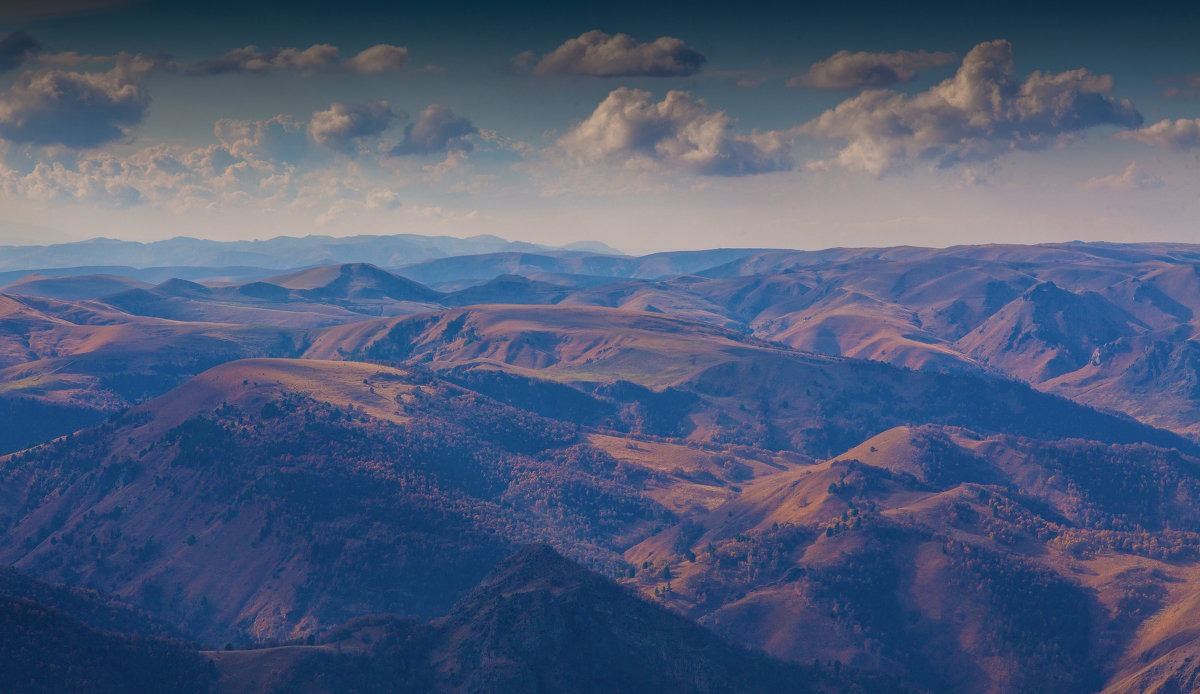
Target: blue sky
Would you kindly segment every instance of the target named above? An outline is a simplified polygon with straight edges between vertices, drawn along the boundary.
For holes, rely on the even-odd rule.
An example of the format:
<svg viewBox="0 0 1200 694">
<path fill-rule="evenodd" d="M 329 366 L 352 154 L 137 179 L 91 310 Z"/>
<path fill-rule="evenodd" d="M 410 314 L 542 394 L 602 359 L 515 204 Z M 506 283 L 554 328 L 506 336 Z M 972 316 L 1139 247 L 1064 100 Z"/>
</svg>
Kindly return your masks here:
<svg viewBox="0 0 1200 694">
<path fill-rule="evenodd" d="M 593 238 L 632 251 L 741 245 L 802 247 L 1089 240 L 1200 240 L 1200 52 L 1195 46 L 1200 10 L 1180 2 L 1116 8 L 1098 4 L 850 3 L 527 4 L 269 3 L 50 0 L 32 8 L 12 2 L 0 9 L 0 243 L 46 242 L 103 236 L 145 240 L 180 235 L 220 238 L 367 233 L 491 234 L 554 244 Z"/>
</svg>

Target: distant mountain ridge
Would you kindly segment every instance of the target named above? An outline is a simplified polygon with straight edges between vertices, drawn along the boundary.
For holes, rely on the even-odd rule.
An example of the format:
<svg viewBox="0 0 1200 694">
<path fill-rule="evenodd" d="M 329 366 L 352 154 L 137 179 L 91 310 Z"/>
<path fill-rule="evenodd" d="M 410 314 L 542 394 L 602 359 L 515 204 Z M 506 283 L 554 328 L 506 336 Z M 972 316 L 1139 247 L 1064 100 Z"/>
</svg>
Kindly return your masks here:
<svg viewBox="0 0 1200 694">
<path fill-rule="evenodd" d="M 450 256 L 513 251 L 556 251 L 574 253 L 605 253 L 619 256 L 621 252 L 596 242 L 572 245 L 575 250 L 507 240 L 491 235 L 480 235 L 466 238 L 398 234 L 388 235 L 277 237 L 265 240 L 219 241 L 182 237 L 145 243 L 106 238 L 41 246 L 0 246 L 0 270 L 27 270 L 78 266 L 119 265 L 142 267 L 167 266 L 253 266 L 275 269 L 289 269 L 310 266 L 365 261 L 387 266 L 397 266 Z"/>
</svg>

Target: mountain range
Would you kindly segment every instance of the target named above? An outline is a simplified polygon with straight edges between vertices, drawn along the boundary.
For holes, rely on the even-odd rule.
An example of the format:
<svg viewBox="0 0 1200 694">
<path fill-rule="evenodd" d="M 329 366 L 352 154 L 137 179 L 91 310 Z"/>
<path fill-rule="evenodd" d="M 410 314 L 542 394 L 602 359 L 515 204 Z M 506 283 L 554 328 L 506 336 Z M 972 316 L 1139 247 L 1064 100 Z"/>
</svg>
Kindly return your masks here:
<svg viewBox="0 0 1200 694">
<path fill-rule="evenodd" d="M 441 256 L 374 255 L 397 238 L 337 240 L 338 259 L 325 265 L 300 252 L 267 262 L 254 243 L 195 253 L 196 275 L 168 277 L 114 270 L 26 274 L 0 288 L 0 469 L 1 617 L 50 653 L 103 652 L 182 691 L 672 691 L 1189 692 L 1200 676 L 1200 351 L 1200 245 L 1072 244 L 790 251 L 730 248 L 632 257 L 586 249 L 472 248 L 404 238 Z M 50 691 L 35 666 L 43 651 L 5 646 L 27 691 Z M 134 688 L 102 662 L 60 675 Z M 130 255 L 94 262 L 167 268 L 170 257 Z"/>
<path fill-rule="evenodd" d="M 105 265 L 133 266 L 141 268 L 160 266 L 253 266 L 278 269 L 331 264 L 369 259 L 384 265 L 399 265 L 456 255 L 510 251 L 556 251 L 570 253 L 620 253 L 598 242 L 584 242 L 553 249 L 535 244 L 507 241 L 495 236 L 482 235 L 466 238 L 398 234 L 389 236 L 371 235 L 348 237 L 311 236 L 301 237 L 282 237 L 253 241 L 218 241 L 185 237 L 149 242 L 136 242 L 107 238 L 40 246 L 0 246 L 0 269 L 6 271 Z"/>
</svg>

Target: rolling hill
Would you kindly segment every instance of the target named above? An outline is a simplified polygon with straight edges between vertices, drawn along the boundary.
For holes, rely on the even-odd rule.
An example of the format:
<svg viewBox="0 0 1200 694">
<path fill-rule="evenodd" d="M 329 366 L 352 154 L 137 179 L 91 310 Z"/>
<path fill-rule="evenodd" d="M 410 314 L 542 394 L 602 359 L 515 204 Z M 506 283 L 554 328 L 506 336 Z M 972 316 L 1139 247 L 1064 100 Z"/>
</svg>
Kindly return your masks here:
<svg viewBox="0 0 1200 694">
<path fill-rule="evenodd" d="M 91 299 L 131 289 L 144 288 L 151 285 L 140 281 L 124 277 L 111 275 L 84 275 L 60 277 L 50 277 L 36 274 L 24 277 L 16 281 L 0 287 L 0 294 L 41 297 L 66 300 Z"/>
<path fill-rule="evenodd" d="M 22 513 L 5 517 L 0 557 L 40 576 L 103 589 L 167 617 L 187 631 L 209 641 L 288 638 L 314 633 L 359 614 L 385 612 L 434 616 L 461 597 L 507 549 L 526 541 L 550 541 L 580 559 L 615 572 L 623 566 L 618 553 L 675 515 L 638 489 L 647 473 L 626 466 L 580 439 L 574 427 L 526 413 L 420 373 L 361 363 L 302 360 L 246 360 L 220 366 L 102 426 L 0 461 L 8 510 Z"/>
<path fill-rule="evenodd" d="M 0 563 L 0 619 L 13 629 L 2 647 L 29 689 L 69 675 L 127 691 L 149 682 L 216 692 L 337 691 L 531 691 L 762 691 L 1084 692 L 1191 691 L 1200 679 L 1200 336 L 1200 246 L 1159 244 L 1082 244 L 778 251 L 732 249 L 633 257 L 574 249 L 516 248 L 488 238 L 450 242 L 365 238 L 211 246 L 184 241 L 134 250 L 148 261 L 190 249 L 198 262 L 263 262 L 263 249 L 328 260 L 256 274 L 210 267 L 151 277 L 95 269 L 19 280 L 0 302 Z M 135 665 L 125 674 L 75 648 Z M 483 248 L 501 251 L 453 258 L 435 255 Z M 205 655 L 163 636 L 202 641 Z"/>
<path fill-rule="evenodd" d="M 1146 440 L 1169 446 L 1194 446 L 1187 441 L 1122 418 L 1106 415 L 1007 381 L 960 374 L 913 371 L 870 362 L 802 353 L 704 323 L 652 312 L 561 306 L 483 306 L 366 322 L 327 329 L 314 339 L 305 358 L 356 358 L 400 364 L 413 362 L 446 374 L 498 369 L 514 375 L 556 381 L 587 391 L 627 388 L 625 382 L 652 391 L 642 398 L 669 423 L 649 433 L 675 434 L 697 442 L 738 443 L 827 457 L 891 426 L 911 422 L 934 422 L 1037 437 L 1075 437 L 1117 442 Z M 964 409 L 962 402 L 979 403 Z"/>
</svg>

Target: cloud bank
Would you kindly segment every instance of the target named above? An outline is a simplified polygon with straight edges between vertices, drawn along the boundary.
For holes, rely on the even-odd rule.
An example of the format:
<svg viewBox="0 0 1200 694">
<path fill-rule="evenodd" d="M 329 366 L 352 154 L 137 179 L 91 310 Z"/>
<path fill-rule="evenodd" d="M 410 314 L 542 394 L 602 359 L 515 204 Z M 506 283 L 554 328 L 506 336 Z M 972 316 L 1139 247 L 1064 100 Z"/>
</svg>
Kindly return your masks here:
<svg viewBox="0 0 1200 694">
<path fill-rule="evenodd" d="M 330 44 L 315 44 L 306 49 L 292 48 L 280 48 L 265 50 L 253 45 L 234 49 L 219 57 L 198 62 L 189 67 L 185 73 L 192 75 L 214 75 L 251 73 L 262 74 L 275 71 L 294 70 L 306 73 L 340 68 L 366 74 L 400 69 L 406 66 L 409 60 L 407 48 L 383 44 L 370 47 L 345 60 L 340 60 L 340 49 Z"/>
<path fill-rule="evenodd" d="M 1103 124 L 1132 129 L 1142 124 L 1142 116 L 1128 100 L 1117 100 L 1107 95 L 1113 87 L 1112 77 L 1080 69 L 1055 74 L 1035 72 L 1022 81 L 1015 77 L 1010 43 L 1002 40 L 979 44 L 968 53 L 955 75 L 930 89 L 910 97 L 888 90 L 869 90 L 842 103 L 796 129 L 797 133 L 845 143 L 828 164 L 881 176 L 920 161 L 942 168 L 962 162 L 988 161 L 1013 150 L 1043 149 L 1060 142 L 1063 137 Z"/>
<path fill-rule="evenodd" d="M 600 31 L 590 31 L 567 41 L 537 62 L 533 70 L 537 75 L 564 75 L 602 77 L 675 77 L 692 75 L 706 63 L 706 57 L 677 38 L 661 37 L 650 43 L 639 43 L 627 34 L 610 35 Z M 517 65 L 530 62 L 533 56 L 525 52 L 513 60 Z"/>
<path fill-rule="evenodd" d="M 313 113 L 308 123 L 283 114 L 266 119 L 219 119 L 212 128 L 216 143 L 203 146 L 153 145 L 138 149 L 50 150 L 31 145 L 0 145 L 0 194 L 29 200 L 84 202 L 112 208 L 148 203 L 177 211 L 250 206 L 309 208 L 329 204 L 342 204 L 386 211 L 400 206 L 400 195 L 391 188 L 407 178 L 410 185 L 429 178 L 429 168 L 418 162 L 397 169 L 389 154 L 465 153 L 472 145 L 465 138 L 478 132 L 473 124 L 444 105 L 431 105 L 407 129 L 402 143 L 389 152 L 382 137 L 386 129 L 408 117 L 383 101 L 360 104 L 337 102 Z M 351 158 L 329 156 L 329 150 L 350 154 Z M 377 146 L 365 146 L 378 137 Z"/>
</svg>

